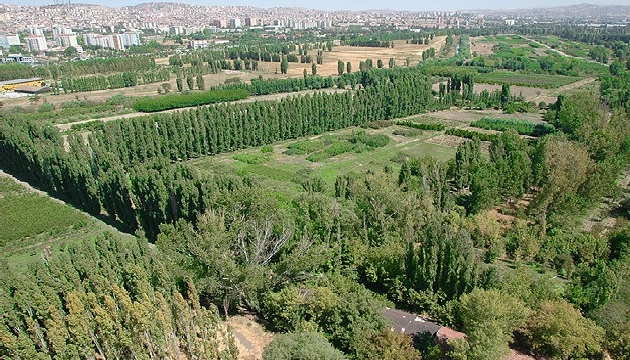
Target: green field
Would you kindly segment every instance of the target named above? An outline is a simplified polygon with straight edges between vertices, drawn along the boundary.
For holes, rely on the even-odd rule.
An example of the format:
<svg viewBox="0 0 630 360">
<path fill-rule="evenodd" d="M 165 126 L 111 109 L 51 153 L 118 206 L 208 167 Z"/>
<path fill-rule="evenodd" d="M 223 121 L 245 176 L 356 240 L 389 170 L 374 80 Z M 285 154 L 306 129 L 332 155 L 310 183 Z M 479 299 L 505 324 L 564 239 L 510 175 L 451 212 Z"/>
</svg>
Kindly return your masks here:
<svg viewBox="0 0 630 360">
<path fill-rule="evenodd" d="M 479 83 L 496 84 L 507 84 L 521 86 L 527 86 L 545 88 L 556 88 L 570 84 L 585 78 L 582 77 L 570 76 L 554 75 L 532 74 L 517 73 L 508 71 L 497 71 L 489 73 L 476 75 L 474 80 Z"/>
<path fill-rule="evenodd" d="M 189 162 L 201 170 L 213 173 L 234 173 L 242 175 L 248 174 L 261 176 L 268 180 L 283 183 L 290 188 L 296 188 L 305 177 L 321 178 L 331 187 L 337 176 L 354 172 L 360 173 L 368 171 L 383 172 L 387 166 L 396 173 L 405 157 L 417 157 L 430 156 L 443 160 L 448 160 L 454 156 L 456 148 L 431 143 L 426 140 L 443 133 L 443 131 L 423 131 L 407 137 L 393 134 L 403 132 L 409 128 L 394 125 L 386 128 L 375 130 L 365 130 L 368 135 L 385 135 L 391 138 L 389 143 L 381 147 L 365 147 L 353 148 L 338 155 L 313 158 L 312 154 L 326 151 L 326 149 L 339 147 L 361 129 L 354 128 L 346 129 L 313 137 L 294 140 L 274 144 L 274 152 L 263 154 L 260 148 L 246 149 L 238 152 L 200 158 Z M 298 152 L 294 149 L 306 149 Z"/>
<path fill-rule="evenodd" d="M 93 218 L 67 205 L 54 200 L 46 196 L 31 191 L 7 177 L 0 177 L 0 230 L 0 246 L 3 256 L 10 258 L 10 262 L 16 264 L 25 262 L 39 254 L 44 246 L 49 245 L 54 249 L 58 248 L 67 242 L 73 242 L 92 237 L 107 230 L 105 225 Z"/>
<path fill-rule="evenodd" d="M 482 41 L 493 42 L 498 42 L 505 43 L 511 45 L 522 45 L 529 44 L 529 41 L 517 35 L 497 35 L 495 36 L 486 36 L 484 40 L 480 40 Z"/>
</svg>

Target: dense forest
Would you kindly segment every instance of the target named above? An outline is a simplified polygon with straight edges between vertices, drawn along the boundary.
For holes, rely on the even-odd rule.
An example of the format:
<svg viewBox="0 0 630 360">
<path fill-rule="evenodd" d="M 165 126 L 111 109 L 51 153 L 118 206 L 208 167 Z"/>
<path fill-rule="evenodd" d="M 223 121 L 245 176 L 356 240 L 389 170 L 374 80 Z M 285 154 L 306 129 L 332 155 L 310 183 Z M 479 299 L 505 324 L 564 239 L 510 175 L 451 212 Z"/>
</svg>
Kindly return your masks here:
<svg viewBox="0 0 630 360">
<path fill-rule="evenodd" d="M 252 94 L 336 87 L 343 91 L 290 96 L 275 101 L 216 104 L 94 124 L 81 131 L 60 132 L 56 127 L 5 114 L 0 122 L 0 168 L 95 216 L 104 216 L 121 230 L 138 235 L 131 241 L 104 235 L 42 254 L 42 261 L 18 271 L 2 259 L 0 275 L 0 356 L 13 359 L 83 358 L 150 359 L 237 359 L 234 336 L 221 320 L 239 312 L 255 313 L 270 330 L 280 333 L 263 354 L 264 359 L 291 358 L 291 352 L 328 359 L 499 359 L 509 354 L 511 345 L 540 357 L 556 359 L 630 358 L 630 232 L 627 203 L 616 227 L 608 232 L 583 232 L 582 216 L 604 199 L 619 196 L 618 180 L 630 166 L 630 70 L 616 65 L 600 77 L 600 90 L 561 95 L 545 109 L 545 125 L 483 118 L 472 126 L 496 131 L 488 133 L 404 120 L 407 116 L 459 106 L 478 109 L 495 108 L 510 112 L 539 107 L 513 95 L 505 83 L 499 90 L 476 92 L 473 73 L 450 71 L 458 60 L 462 68 L 484 69 L 484 65 L 463 63 L 471 55 L 468 47 L 460 46 L 461 56 L 449 63 L 432 60 L 416 67 L 368 68 L 334 78 L 317 77 L 227 85 L 188 95 L 187 101 L 202 105 L 204 94 L 243 97 Z M 308 173 L 282 188 L 257 176 L 199 171 L 188 160 L 354 127 L 394 124 L 418 131 L 442 131 L 464 139 L 450 162 L 427 156 L 401 159 L 400 170 L 358 171 L 337 176 L 333 185 Z M 382 308 L 394 307 L 429 316 L 468 335 L 443 347 L 426 338 L 415 339 L 391 332 Z M 228 57 L 265 61 L 253 53 L 286 54 L 302 45 L 251 48 L 251 56 L 238 47 Z M 206 50 L 197 55 L 172 57 L 170 66 L 217 61 L 216 54 Z M 510 224 L 499 224 L 490 211 L 511 206 L 517 209 Z M 172 98 L 145 99 L 148 111 L 162 110 Z M 120 71 L 135 72 L 133 61 L 109 64 Z M 379 139 L 355 132 L 350 141 L 369 143 Z M 82 68 L 61 70 L 64 76 L 84 75 Z M 395 36 L 384 36 L 370 46 L 386 46 Z M 440 76 L 439 90 L 432 90 L 432 76 Z M 346 39 L 360 45 L 370 38 Z"/>
</svg>

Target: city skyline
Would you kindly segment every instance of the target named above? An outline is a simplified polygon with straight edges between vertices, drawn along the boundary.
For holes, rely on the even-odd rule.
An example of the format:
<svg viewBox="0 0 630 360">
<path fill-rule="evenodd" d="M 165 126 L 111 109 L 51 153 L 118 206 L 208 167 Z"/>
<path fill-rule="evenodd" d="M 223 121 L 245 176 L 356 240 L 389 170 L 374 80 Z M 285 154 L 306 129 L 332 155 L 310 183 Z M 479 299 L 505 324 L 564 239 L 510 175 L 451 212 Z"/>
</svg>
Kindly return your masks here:
<svg viewBox="0 0 630 360">
<path fill-rule="evenodd" d="M 157 2 L 179 2 L 189 4 L 211 6 L 248 6 L 260 8 L 285 7 L 297 7 L 327 10 L 381 10 L 440 11 L 466 10 L 485 9 L 519 9 L 563 6 L 583 4 L 604 5 L 625 5 L 616 0 L 521 0 L 511 1 L 508 6 L 504 0 L 482 0 L 478 1 L 452 0 L 446 0 L 439 2 L 413 2 L 398 0 L 393 0 L 385 2 L 376 0 L 350 0 L 341 2 L 329 0 L 321 0 L 316 2 L 300 0 L 227 0 L 219 1 L 197 0 L 172 1 L 114 0 L 76 0 L 71 3 L 91 4 L 112 7 L 132 6 L 144 3 Z M 54 4 L 55 0 L 1 0 L 0 4 L 27 5 L 36 5 L 41 6 Z"/>
</svg>

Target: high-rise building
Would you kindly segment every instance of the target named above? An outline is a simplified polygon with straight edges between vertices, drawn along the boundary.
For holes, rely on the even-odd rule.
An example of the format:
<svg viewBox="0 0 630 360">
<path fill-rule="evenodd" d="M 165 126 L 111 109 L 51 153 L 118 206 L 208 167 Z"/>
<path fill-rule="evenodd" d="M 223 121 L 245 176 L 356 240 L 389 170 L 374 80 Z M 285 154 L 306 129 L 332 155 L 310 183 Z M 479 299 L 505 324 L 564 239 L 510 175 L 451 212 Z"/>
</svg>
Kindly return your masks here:
<svg viewBox="0 0 630 360">
<path fill-rule="evenodd" d="M 28 36 L 25 38 L 27 49 L 31 52 L 38 52 L 43 51 L 48 49 L 48 48 L 45 37 L 41 36 L 31 35 L 32 36 Z"/>
<path fill-rule="evenodd" d="M 16 34 L 3 34 L 5 35 L 0 35 L 0 47 L 7 48 L 13 45 L 21 45 L 21 43 L 18 35 Z"/>
<path fill-rule="evenodd" d="M 259 26 L 259 20 L 256 18 L 251 17 L 247 17 L 246 19 L 245 17 L 245 26 L 252 27 Z"/>
<path fill-rule="evenodd" d="M 76 48 L 78 45 L 76 34 L 59 34 L 56 41 L 57 45 L 64 47 L 69 47 L 71 46 Z"/>
<path fill-rule="evenodd" d="M 233 18 L 229 20 L 229 28 L 235 29 L 238 28 L 242 27 L 241 20 L 242 19 L 237 18 Z"/>
</svg>

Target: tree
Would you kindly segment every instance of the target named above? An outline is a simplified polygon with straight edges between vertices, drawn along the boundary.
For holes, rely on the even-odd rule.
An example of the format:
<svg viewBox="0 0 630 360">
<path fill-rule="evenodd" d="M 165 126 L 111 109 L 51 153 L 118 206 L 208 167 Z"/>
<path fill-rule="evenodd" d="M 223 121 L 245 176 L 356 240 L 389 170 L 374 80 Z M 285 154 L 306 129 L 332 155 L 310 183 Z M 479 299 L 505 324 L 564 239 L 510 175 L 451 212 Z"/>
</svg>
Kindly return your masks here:
<svg viewBox="0 0 630 360">
<path fill-rule="evenodd" d="M 489 290 L 475 289 L 471 293 L 462 295 L 457 310 L 464 331 L 467 335 L 470 346 L 468 353 L 471 359 L 498 359 L 506 356 L 509 352 L 509 345 L 513 340 L 513 332 L 525 323 L 529 313 L 528 309 L 517 299 L 499 290 L 493 289 Z"/>
<path fill-rule="evenodd" d="M 281 74 L 287 74 L 288 70 L 288 61 L 286 56 L 283 56 L 281 62 L 280 66 L 281 72 Z"/>
<path fill-rule="evenodd" d="M 338 60 L 338 75 L 341 76 L 344 72 L 344 64 L 342 60 Z"/>
<path fill-rule="evenodd" d="M 194 83 L 193 78 L 192 76 L 187 76 L 186 79 L 186 83 L 189 90 L 193 90 Z"/>
<path fill-rule="evenodd" d="M 379 360 L 383 359 L 394 360 L 417 360 L 421 359 L 421 354 L 413 347 L 412 337 L 406 334 L 386 330 L 379 333 L 366 337 L 357 351 L 357 358 L 367 360 Z"/>
<path fill-rule="evenodd" d="M 182 92 L 183 90 L 183 81 L 181 77 L 178 77 L 176 80 L 176 84 L 178 92 Z"/>
<path fill-rule="evenodd" d="M 317 73 L 317 66 L 314 62 L 311 67 L 311 72 L 314 77 Z"/>
<path fill-rule="evenodd" d="M 395 65 L 395 61 L 393 57 L 389 59 L 389 68 L 394 68 Z"/>
<path fill-rule="evenodd" d="M 346 64 L 346 73 L 350 74 L 352 71 L 352 66 L 351 62 L 348 61 Z"/>
<path fill-rule="evenodd" d="M 204 90 L 205 88 L 204 80 L 202 75 L 197 75 L 196 80 L 196 84 L 198 89 L 200 90 Z"/>
<path fill-rule="evenodd" d="M 300 332 L 296 333 L 279 334 L 275 336 L 273 341 L 264 349 L 262 356 L 264 360 L 312 360 L 316 359 L 323 360 L 341 360 L 345 359 L 343 353 L 333 347 L 321 333 L 315 332 Z"/>
<path fill-rule="evenodd" d="M 72 46 L 68 46 L 63 52 L 64 56 L 70 59 L 71 59 L 77 56 L 78 54 L 78 52 L 76 48 Z"/>
<path fill-rule="evenodd" d="M 591 320 L 584 318 L 578 310 L 565 300 L 543 302 L 529 319 L 524 329 L 524 334 L 533 353 L 554 358 L 562 359 L 585 358 L 595 358 L 601 353 L 604 336 L 604 330 Z"/>
<path fill-rule="evenodd" d="M 383 68 L 384 64 L 382 60 L 383 59 L 378 59 L 377 62 L 377 68 Z"/>
</svg>

